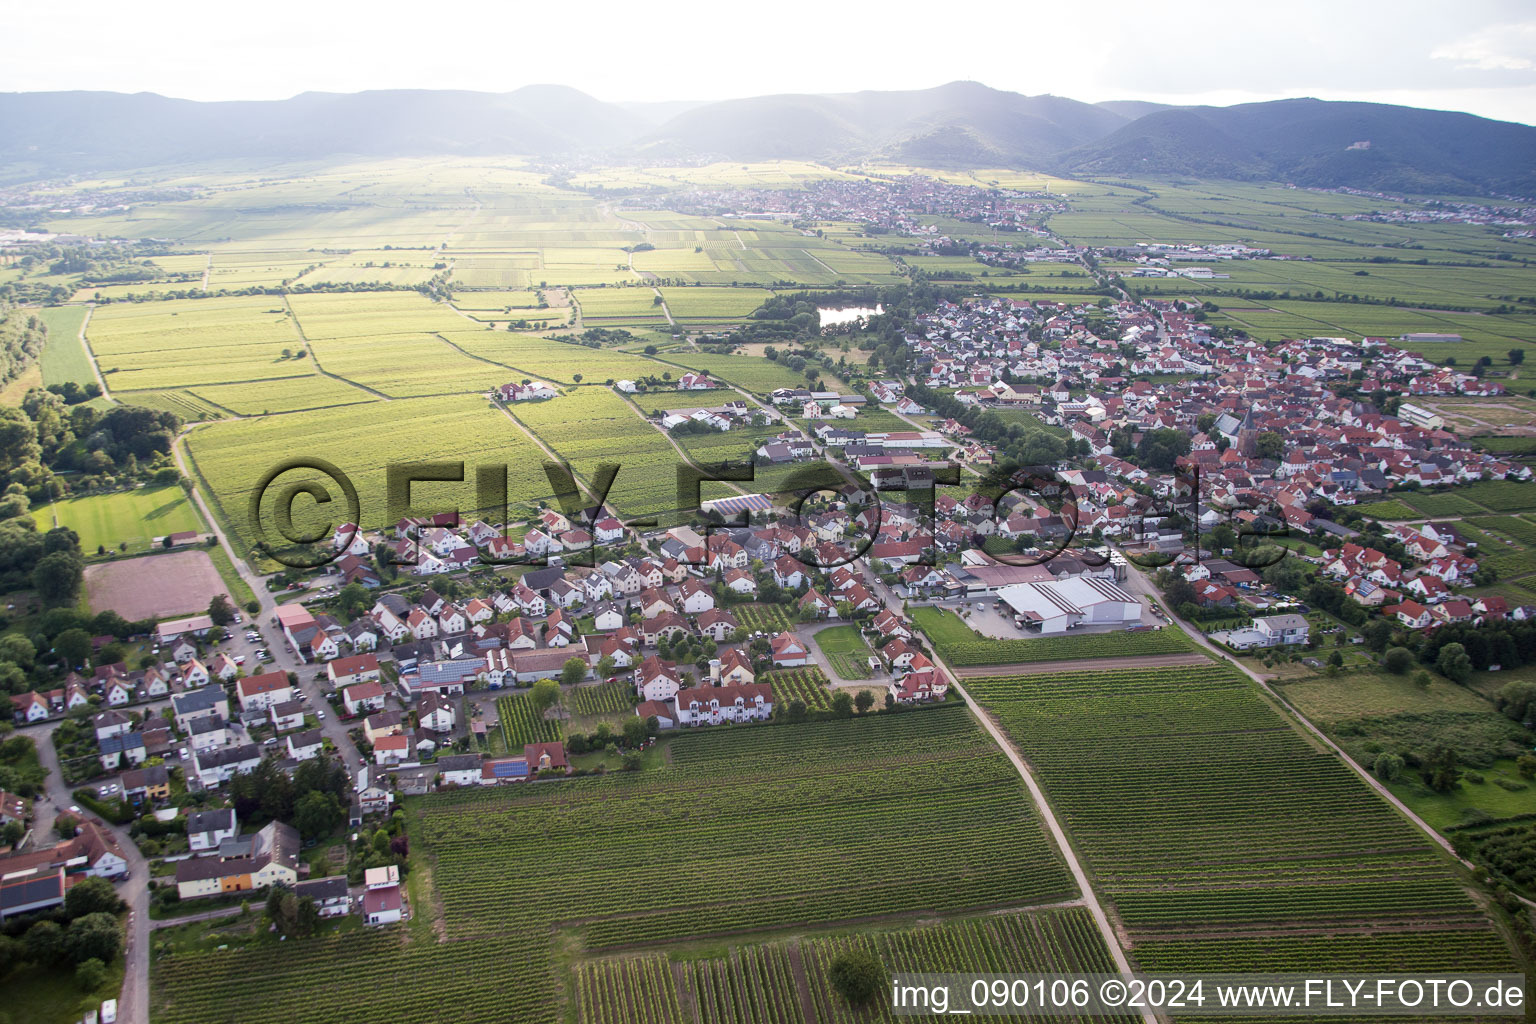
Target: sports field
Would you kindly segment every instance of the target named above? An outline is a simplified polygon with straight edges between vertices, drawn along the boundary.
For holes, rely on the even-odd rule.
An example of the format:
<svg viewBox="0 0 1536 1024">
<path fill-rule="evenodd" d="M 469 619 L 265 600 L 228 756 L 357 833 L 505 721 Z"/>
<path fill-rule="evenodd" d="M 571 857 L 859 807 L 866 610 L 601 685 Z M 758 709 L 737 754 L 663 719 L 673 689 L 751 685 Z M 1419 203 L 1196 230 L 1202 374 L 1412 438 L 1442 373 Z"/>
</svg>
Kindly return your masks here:
<svg viewBox="0 0 1536 1024">
<path fill-rule="evenodd" d="M 72 528 L 79 536 L 82 549 L 88 556 L 102 547 L 110 551 L 142 552 L 150 549 L 153 539 L 181 532 L 203 530 L 200 518 L 180 486 L 172 485 L 63 499 L 33 510 L 32 516 L 41 531 L 57 526 Z"/>
</svg>

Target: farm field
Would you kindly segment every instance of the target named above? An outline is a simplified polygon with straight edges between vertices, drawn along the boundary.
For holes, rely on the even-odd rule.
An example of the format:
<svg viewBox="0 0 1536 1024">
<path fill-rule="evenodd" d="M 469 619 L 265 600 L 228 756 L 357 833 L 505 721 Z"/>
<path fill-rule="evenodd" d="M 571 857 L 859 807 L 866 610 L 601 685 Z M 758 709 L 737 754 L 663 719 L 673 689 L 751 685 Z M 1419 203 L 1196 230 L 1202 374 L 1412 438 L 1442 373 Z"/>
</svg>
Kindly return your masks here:
<svg viewBox="0 0 1536 1024">
<path fill-rule="evenodd" d="M 834 949 L 849 941 L 874 941 L 891 963 L 911 963 L 933 950 L 957 970 L 991 964 L 1051 964 L 1053 969 L 1101 969 L 1109 958 L 1083 910 L 1028 910 L 1072 895 L 1071 880 L 1048 845 L 1014 769 L 959 706 L 798 726 L 767 725 L 680 735 L 667 740 L 671 762 L 648 771 L 449 793 L 408 803 L 413 895 L 429 885 L 433 900 L 416 899 L 415 912 L 435 917 L 436 942 L 425 921 L 413 922 L 408 944 L 398 930 L 270 944 L 158 956 L 154 964 L 155 1020 L 175 1024 L 203 1020 L 214 1004 L 231 1024 L 268 1020 L 274 1014 L 309 1024 L 344 1016 L 343 999 L 389 1007 L 391 1017 L 416 1022 L 436 1013 L 404 979 L 441 973 L 471 951 L 487 958 L 454 1008 L 454 1020 L 559 1022 L 562 997 L 591 1020 L 609 1020 L 620 981 L 654 994 L 658 1020 L 669 1020 L 656 947 L 714 936 L 736 947 L 689 954 L 687 945 L 673 947 L 721 983 L 753 986 L 775 1006 L 798 1001 L 781 953 L 743 933 L 791 926 L 828 931 L 803 938 L 790 958 L 808 957 L 807 975 L 831 1006 L 821 974 Z M 656 861 L 686 860 L 698 874 L 730 872 L 734 883 L 726 890 L 650 885 Z M 335 970 L 343 980 L 314 996 L 299 979 Z M 949 866 L 942 878 L 909 872 L 904 865 L 934 858 Z M 863 939 L 837 933 L 838 923 L 855 919 Z M 231 1000 L 229 993 L 250 985 L 260 996 Z M 971 913 L 995 908 L 1013 911 L 977 920 Z M 749 964 L 779 964 L 763 979 Z M 725 801 L 700 803 L 705 791 Z"/>
<path fill-rule="evenodd" d="M 765 289 L 747 288 L 692 287 L 663 287 L 661 292 L 674 319 L 684 322 L 724 323 L 743 320 L 773 294 Z"/>
<path fill-rule="evenodd" d="M 292 412 L 374 401 L 377 397 L 352 384 L 327 376 L 313 375 L 301 377 L 223 385 L 204 385 L 186 389 L 185 393 L 191 397 L 237 415 L 250 416 Z"/>
<path fill-rule="evenodd" d="M 115 552 L 125 542 L 125 552 L 132 554 L 150 550 L 152 539 L 179 532 L 203 530 L 200 518 L 180 486 L 172 485 L 63 499 L 33 510 L 32 516 L 41 532 L 58 525 L 72 529 L 79 535 L 82 550 L 89 558 L 100 546 Z"/>
<path fill-rule="evenodd" d="M 815 711 L 831 710 L 831 693 L 828 680 L 819 668 L 813 666 L 800 668 L 776 669 L 760 675 L 758 681 L 772 683 L 776 700 L 787 707 L 790 702 L 797 700 L 805 704 L 808 710 Z"/>
<path fill-rule="evenodd" d="M 759 395 L 766 395 L 781 387 L 801 387 L 806 385 L 808 379 L 782 365 L 762 357 L 739 355 L 716 355 L 688 352 L 678 352 L 656 357 L 658 361 L 671 363 L 678 367 L 700 371 Z"/>
<path fill-rule="evenodd" d="M 993 713 L 1037 771 L 1042 785 L 1132 939 L 1134 959 L 1150 970 L 1273 970 L 1322 962 L 1342 971 L 1491 968 L 1512 963 L 1511 954 L 1441 853 L 1397 815 L 1331 754 L 1310 745 L 1263 699 L 1249 680 L 1215 663 L 1163 669 L 1153 675 L 1133 670 L 972 679 L 966 684 L 973 697 Z M 1370 925 L 1370 942 L 1342 932 Z"/>
<path fill-rule="evenodd" d="M 580 1024 L 626 1024 L 631 1021 L 668 1021 L 681 1019 L 680 1006 L 696 1006 L 700 1020 L 716 1024 L 740 1020 L 769 1024 L 806 1024 L 806 1008 L 797 995 L 797 978 L 803 974 L 817 1020 L 884 1022 L 898 1019 L 891 1015 L 886 992 L 855 1016 L 834 992 L 827 976 L 831 960 L 847 948 L 869 950 L 891 971 L 1113 972 L 1113 964 L 1086 911 L 1079 908 L 1014 913 L 915 926 L 886 932 L 831 934 L 733 949 L 729 954 L 687 952 L 668 958 L 655 953 L 582 963 L 575 980 Z M 979 1016 L 972 1019 L 1001 1022 L 1012 1018 Z"/>
<path fill-rule="evenodd" d="M 458 331 L 441 333 L 442 340 L 465 353 L 505 368 L 497 385 L 525 376 L 563 384 L 574 383 L 574 374 L 580 374 L 587 383 L 601 383 L 607 380 L 635 379 L 661 373 L 669 368 L 643 356 L 608 348 L 590 348 L 535 334 L 501 331 Z"/>
<path fill-rule="evenodd" d="M 72 381 L 84 385 L 95 381 L 89 355 L 79 338 L 80 329 L 85 320 L 87 309 L 79 306 L 48 307 L 38 311 L 48 328 L 47 340 L 39 359 L 43 387 Z"/>
<path fill-rule="evenodd" d="M 1173 628 L 1001 640 L 980 636 L 951 611 L 926 606 L 913 609 L 913 622 L 932 639 L 939 655 L 955 668 L 1093 658 L 1181 653 L 1193 650 L 1192 644 L 1181 630 Z"/>
<path fill-rule="evenodd" d="M 856 625 L 848 624 L 821 630 L 815 634 L 814 641 L 825 655 L 834 672 L 843 679 L 868 679 L 872 674 L 867 662 L 872 653 Z"/>
<path fill-rule="evenodd" d="M 677 501 L 677 452 L 634 408 L 606 388 L 585 386 L 550 401 L 521 403 L 510 408 L 511 414 L 537 434 L 557 453 L 569 460 L 576 473 L 591 484 L 599 464 L 612 463 L 621 467 L 607 498 L 625 516 L 655 516 L 674 512 Z"/>
<path fill-rule="evenodd" d="M 587 326 L 665 325 L 666 319 L 655 291 L 649 287 L 621 287 L 617 288 L 580 288 L 572 290 L 571 297 L 580 310 L 582 323 Z"/>
<path fill-rule="evenodd" d="M 397 462 L 465 460 L 465 483 L 415 484 L 411 498 L 418 507 L 459 508 L 466 513 L 476 507 L 474 465 L 487 464 L 507 465 L 509 501 L 513 506 L 549 496 L 550 486 L 542 471 L 545 454 L 514 424 L 480 398 L 454 397 L 377 402 L 249 420 L 212 423 L 194 428 L 184 445 L 215 510 L 242 554 L 259 540 L 248 512 L 249 497 L 264 474 L 296 455 L 325 459 L 349 476 L 358 490 L 363 529 L 375 529 L 392 520 L 385 505 L 385 466 Z M 298 530 L 314 529 L 326 522 L 339 526 L 346 514 L 344 504 L 318 509 L 306 498 L 295 502 L 295 523 Z M 274 503 L 282 486 L 314 478 L 313 472 L 297 470 L 285 474 L 268 493 Z M 302 451 L 294 452 L 294 437 L 306 439 Z M 336 484 L 327 487 L 334 499 L 342 499 Z"/>
<path fill-rule="evenodd" d="M 303 343 L 280 298 L 253 296 L 106 305 L 95 309 L 87 329 L 87 337 L 110 391 L 163 388 L 293 376 L 295 363 L 283 357 L 282 352 L 302 349 Z"/>
</svg>

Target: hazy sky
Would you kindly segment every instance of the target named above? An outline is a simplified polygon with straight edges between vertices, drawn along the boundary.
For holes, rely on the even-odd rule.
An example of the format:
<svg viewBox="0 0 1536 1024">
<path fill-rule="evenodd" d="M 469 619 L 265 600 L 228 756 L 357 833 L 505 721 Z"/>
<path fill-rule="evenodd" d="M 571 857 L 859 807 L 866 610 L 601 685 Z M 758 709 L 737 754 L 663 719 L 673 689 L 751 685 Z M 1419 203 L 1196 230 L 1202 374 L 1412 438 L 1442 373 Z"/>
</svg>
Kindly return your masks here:
<svg viewBox="0 0 1536 1024">
<path fill-rule="evenodd" d="M 14 4 L 6 15 L 0 91 L 87 89 L 154 92 L 193 99 L 274 99 L 310 90 L 344 92 L 381 88 L 457 88 L 505 92 L 535 82 L 568 84 L 605 100 L 719 99 L 768 93 L 923 88 L 962 78 L 1028 94 L 1048 92 L 1089 101 L 1137 98 L 1179 103 L 1225 103 L 1303 95 L 1403 103 L 1536 123 L 1536 5 L 1527 0 L 1258 2 L 1235 0 L 1212 4 L 983 2 L 805 0 L 621 3 L 596 0 L 574 3 L 461 0 L 433 5 L 395 0 L 264 0 L 260 3 L 171 4 L 162 0 L 78 0 L 65 4 Z"/>
</svg>

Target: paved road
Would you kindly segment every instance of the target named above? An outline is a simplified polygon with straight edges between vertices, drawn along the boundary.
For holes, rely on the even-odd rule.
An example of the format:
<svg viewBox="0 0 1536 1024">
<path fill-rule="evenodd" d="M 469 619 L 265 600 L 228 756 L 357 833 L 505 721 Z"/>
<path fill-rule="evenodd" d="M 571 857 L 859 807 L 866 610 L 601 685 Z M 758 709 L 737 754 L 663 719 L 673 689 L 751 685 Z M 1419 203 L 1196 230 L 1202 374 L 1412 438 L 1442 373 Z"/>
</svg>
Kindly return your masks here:
<svg viewBox="0 0 1536 1024">
<path fill-rule="evenodd" d="M 890 683 L 890 675 L 882 668 L 876 669 L 872 676 L 861 679 L 845 679 L 836 672 L 830 661 L 817 643 L 813 639 L 816 634 L 826 629 L 847 625 L 844 621 L 835 620 L 796 625 L 794 629 L 795 635 L 806 645 L 812 656 L 813 661 L 834 687 L 860 688 L 885 687 Z"/>
<path fill-rule="evenodd" d="M 311 708 L 321 711 L 328 707 L 322 696 L 325 688 L 314 678 L 324 672 L 322 667 L 306 663 L 290 650 L 275 623 L 274 616 L 278 604 L 296 600 L 303 594 L 297 592 L 275 595 L 268 590 L 264 578 L 249 569 L 241 555 L 236 552 L 217 518 L 212 515 L 199 488 L 193 488 L 191 495 L 200 512 L 242 578 L 256 595 L 261 609 L 254 619 L 231 629 L 237 637 L 230 644 L 249 650 L 253 647 L 244 641 L 243 631 L 253 625 L 261 630 L 275 662 L 263 668 L 250 658 L 244 667 L 248 672 L 281 670 L 298 674 L 301 690 L 309 696 Z M 330 739 L 348 768 L 354 770 L 358 767 L 359 754 L 344 725 L 333 712 L 326 711 L 321 727 L 323 734 Z M 172 448 L 178 467 L 183 474 L 191 476 L 182 448 L 183 435 Z"/>
<path fill-rule="evenodd" d="M 129 1024 L 149 1024 L 149 938 L 148 893 L 149 865 L 130 838 L 127 829 L 107 824 L 107 828 L 116 835 L 122 854 L 128 865 L 128 877 L 118 884 L 118 893 L 130 908 L 126 923 L 125 976 L 119 1002 L 119 1020 Z M 64 781 L 51 735 L 54 722 L 31 727 L 41 764 L 49 772 L 45 784 L 46 802 L 39 800 L 37 837 L 40 843 L 50 842 L 49 837 L 41 832 L 44 816 L 49 830 L 57 814 L 73 805 L 73 796 Z"/>
</svg>

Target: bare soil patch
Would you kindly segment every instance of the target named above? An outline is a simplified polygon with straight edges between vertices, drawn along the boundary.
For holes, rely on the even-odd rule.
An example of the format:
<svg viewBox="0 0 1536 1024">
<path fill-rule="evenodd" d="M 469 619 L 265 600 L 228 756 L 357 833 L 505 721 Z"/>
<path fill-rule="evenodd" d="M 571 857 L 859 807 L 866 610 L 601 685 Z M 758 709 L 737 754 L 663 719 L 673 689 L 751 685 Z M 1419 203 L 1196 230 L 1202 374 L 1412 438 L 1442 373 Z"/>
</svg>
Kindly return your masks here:
<svg viewBox="0 0 1536 1024">
<path fill-rule="evenodd" d="M 207 552 L 191 550 L 88 565 L 85 570 L 85 584 L 91 609 L 95 612 L 113 610 L 129 620 L 156 619 L 205 611 L 214 596 L 228 592 Z"/>
</svg>

